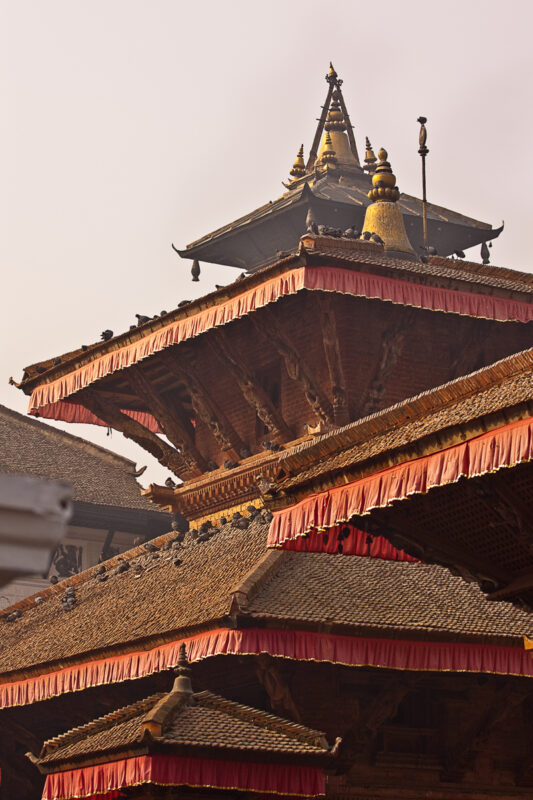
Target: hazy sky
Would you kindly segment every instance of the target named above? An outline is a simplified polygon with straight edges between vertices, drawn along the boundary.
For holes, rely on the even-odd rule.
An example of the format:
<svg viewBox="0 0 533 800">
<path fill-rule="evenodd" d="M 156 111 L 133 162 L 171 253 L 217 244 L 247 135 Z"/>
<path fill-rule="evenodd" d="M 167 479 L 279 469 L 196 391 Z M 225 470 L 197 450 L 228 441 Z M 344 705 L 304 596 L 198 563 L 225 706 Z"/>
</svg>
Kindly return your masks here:
<svg viewBox="0 0 533 800">
<path fill-rule="evenodd" d="M 28 398 L 7 383 L 10 374 L 20 380 L 23 366 L 97 340 L 104 327 L 123 332 L 135 320 L 134 313 L 153 314 L 235 278 L 235 269 L 203 265 L 201 283 L 190 283 L 189 264 L 170 250 L 172 240 L 180 247 L 280 194 L 301 141 L 308 150 L 327 88 L 324 78 L 330 58 L 344 81 L 343 88 L 360 152 L 367 134 L 376 148 L 386 146 L 401 190 L 420 195 L 417 115 L 428 116 L 428 195 L 432 201 L 498 226 L 503 218 L 507 227 L 492 249 L 493 263 L 530 271 L 532 263 L 532 46 L 533 4 L 529 0 L 440 2 L 337 0 L 333 3 L 296 0 L 196 0 L 5 0 L 0 5 L 0 83 L 4 113 L 0 129 L 1 187 L 0 247 L 2 275 L 0 403 L 25 412 Z M 152 457 L 116 433 L 107 439 L 104 428 L 59 424 L 66 429 L 128 455 L 141 464 L 154 464 Z M 144 475 L 159 480 L 167 474 L 156 466 Z M 478 261 L 479 247 L 470 253 Z"/>
</svg>

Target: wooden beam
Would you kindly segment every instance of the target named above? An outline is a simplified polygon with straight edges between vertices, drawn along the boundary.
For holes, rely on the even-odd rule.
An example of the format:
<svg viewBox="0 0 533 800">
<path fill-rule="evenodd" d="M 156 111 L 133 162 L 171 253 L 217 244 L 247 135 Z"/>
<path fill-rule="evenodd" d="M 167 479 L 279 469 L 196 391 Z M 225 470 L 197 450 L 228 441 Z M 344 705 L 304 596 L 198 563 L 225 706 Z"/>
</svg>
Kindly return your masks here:
<svg viewBox="0 0 533 800">
<path fill-rule="evenodd" d="M 383 332 L 381 336 L 380 348 L 373 376 L 368 385 L 364 401 L 361 405 L 359 416 L 363 417 L 378 410 L 384 405 L 383 400 L 386 393 L 387 383 L 391 373 L 396 366 L 404 351 L 408 332 L 411 327 L 415 314 L 414 309 L 402 309 L 393 321 Z"/>
<path fill-rule="evenodd" d="M 245 363 L 243 359 L 234 352 L 223 329 L 217 329 L 216 336 L 211 334 L 206 338 L 217 357 L 232 373 L 246 402 L 251 406 L 270 432 L 276 437 L 283 441 L 290 441 L 293 437 L 292 432 L 266 392 L 256 379 L 253 373 Z"/>
<path fill-rule="evenodd" d="M 333 403 L 334 422 L 338 425 L 343 425 L 349 423 L 349 413 L 345 379 L 342 365 L 335 313 L 330 295 L 322 293 L 318 298 L 324 350 L 330 378 L 331 392 Z"/>
<path fill-rule="evenodd" d="M 329 424 L 334 421 L 333 407 L 326 394 L 314 379 L 310 368 L 303 353 L 299 351 L 293 346 L 280 318 L 273 306 L 262 310 L 260 321 L 255 314 L 250 315 L 250 319 L 262 339 L 274 346 L 279 354 L 283 359 L 288 376 L 300 386 L 318 422 Z M 265 320 L 267 324 L 265 329 Z"/>
<path fill-rule="evenodd" d="M 223 412 L 210 395 L 200 378 L 194 373 L 194 366 L 191 362 L 191 355 L 188 351 L 185 357 L 188 363 L 187 367 L 182 366 L 174 355 L 167 350 L 163 350 L 160 355 L 168 370 L 185 385 L 190 396 L 192 405 L 196 414 L 207 426 L 217 441 L 222 451 L 228 454 L 232 460 L 239 460 L 245 445 Z"/>
<path fill-rule="evenodd" d="M 184 416 L 183 410 L 180 415 L 178 407 L 173 408 L 162 394 L 155 389 L 149 379 L 142 365 L 133 365 L 125 372 L 138 396 L 146 400 L 150 410 L 169 440 L 181 453 L 191 472 L 200 474 L 208 470 L 207 463 L 195 444 L 194 437 L 194 432 L 189 431 L 179 418 Z"/>
<path fill-rule="evenodd" d="M 135 442 L 150 453 L 164 466 L 181 478 L 190 477 L 190 464 L 185 460 L 184 455 L 173 448 L 151 431 L 122 412 L 119 407 L 107 398 L 101 398 L 95 390 L 87 389 L 79 393 L 80 402 L 108 426 L 121 432 L 127 438 Z"/>
</svg>

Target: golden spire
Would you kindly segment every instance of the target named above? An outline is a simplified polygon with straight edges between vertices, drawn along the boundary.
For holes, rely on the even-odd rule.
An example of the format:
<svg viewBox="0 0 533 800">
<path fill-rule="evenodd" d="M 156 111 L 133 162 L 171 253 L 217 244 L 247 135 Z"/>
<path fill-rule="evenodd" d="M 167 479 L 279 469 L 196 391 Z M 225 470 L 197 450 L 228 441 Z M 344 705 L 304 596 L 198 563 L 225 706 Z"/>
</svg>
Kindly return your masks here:
<svg viewBox="0 0 533 800">
<path fill-rule="evenodd" d="M 335 90 L 332 95 L 332 100 L 325 125 L 326 131 L 346 131 L 346 125 L 343 113 L 340 106 L 339 97 L 339 93 Z"/>
<path fill-rule="evenodd" d="M 336 154 L 333 145 L 331 135 L 328 130 L 326 133 L 324 146 L 320 158 L 322 163 L 328 165 L 335 165 L 337 162 Z"/>
<path fill-rule="evenodd" d="M 324 158 L 326 151 L 326 144 L 328 135 L 330 135 L 331 144 L 335 152 L 337 163 L 342 166 L 352 167 L 359 165 L 352 151 L 347 131 L 347 122 L 342 108 L 340 91 L 336 88 L 332 93 L 331 98 L 331 102 L 324 126 L 324 134 L 319 154 L 318 155 L 318 161 L 323 164 L 328 162 Z"/>
<path fill-rule="evenodd" d="M 379 161 L 372 177 L 372 187 L 367 195 L 373 202 L 367 207 L 363 229 L 363 233 L 376 233 L 383 241 L 385 250 L 405 254 L 414 255 L 414 251 L 407 236 L 401 210 L 396 204 L 400 194 L 388 157 L 387 151 L 381 148 L 378 153 Z"/>
<path fill-rule="evenodd" d="M 375 165 L 377 160 L 368 137 L 366 137 L 366 142 L 365 144 L 366 148 L 365 157 L 364 161 L 366 166 L 363 169 L 371 175 L 373 175 L 376 169 Z"/>
<path fill-rule="evenodd" d="M 304 157 L 303 159 L 304 151 L 303 143 L 298 152 L 297 156 L 290 173 L 294 180 L 304 176 L 306 172 L 305 168 Z"/>
</svg>

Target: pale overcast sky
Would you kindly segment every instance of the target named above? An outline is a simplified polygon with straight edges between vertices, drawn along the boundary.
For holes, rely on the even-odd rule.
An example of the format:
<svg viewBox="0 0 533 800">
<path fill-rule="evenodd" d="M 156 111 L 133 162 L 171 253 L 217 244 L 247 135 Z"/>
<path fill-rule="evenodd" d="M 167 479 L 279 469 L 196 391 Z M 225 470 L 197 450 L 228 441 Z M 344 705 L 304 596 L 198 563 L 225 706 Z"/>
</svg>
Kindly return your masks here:
<svg viewBox="0 0 533 800">
<path fill-rule="evenodd" d="M 201 283 L 191 284 L 188 261 L 181 261 L 171 249 L 172 240 L 180 247 L 280 194 L 301 141 L 308 150 L 327 87 L 324 78 L 331 58 L 341 78 L 360 153 L 367 134 L 376 148 L 386 146 L 401 190 L 420 195 L 417 116 L 428 116 L 428 199 L 497 226 L 505 219 L 506 229 L 492 249 L 493 264 L 532 270 L 531 157 L 533 4 L 529 0 L 441 2 L 338 0 L 333 3 L 296 0 L 196 0 L 2 0 L 0 26 L 1 90 L 4 113 L 0 133 L 2 172 L 0 248 L 2 272 L 0 403 L 25 412 L 28 398 L 7 383 L 10 374 L 19 380 L 25 365 L 97 340 L 104 327 L 119 333 L 135 321 L 135 313 L 154 314 L 236 278 L 234 269 L 203 265 Z M 60 423 L 61 427 L 123 453 L 141 464 L 154 464 L 151 457 L 116 433 L 108 439 L 103 429 Z M 155 465 L 143 477 L 160 480 L 167 474 Z M 478 247 L 470 255 L 479 261 Z"/>
</svg>

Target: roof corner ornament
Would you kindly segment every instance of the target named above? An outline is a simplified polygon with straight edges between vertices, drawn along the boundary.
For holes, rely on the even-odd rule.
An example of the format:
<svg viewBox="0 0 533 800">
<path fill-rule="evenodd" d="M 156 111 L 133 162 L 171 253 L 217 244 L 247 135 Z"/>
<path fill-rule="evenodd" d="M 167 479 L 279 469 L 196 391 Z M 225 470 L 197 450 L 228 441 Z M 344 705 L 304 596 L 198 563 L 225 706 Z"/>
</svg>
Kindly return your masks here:
<svg viewBox="0 0 533 800">
<path fill-rule="evenodd" d="M 420 123 L 419 140 L 419 148 L 418 152 L 422 160 L 422 180 L 423 196 L 422 200 L 423 220 L 423 242 L 424 248 L 426 251 L 428 247 L 427 224 L 427 204 L 426 181 L 426 157 L 429 151 L 426 145 L 427 137 L 427 131 L 426 127 L 427 117 L 421 116 L 416 120 Z"/>
<path fill-rule="evenodd" d="M 366 137 L 365 142 L 366 151 L 365 152 L 365 160 L 364 158 L 365 165 L 362 169 L 366 172 L 371 176 L 373 175 L 376 169 L 376 165 L 377 159 L 373 150 L 372 146 L 368 137 Z"/>
<path fill-rule="evenodd" d="M 201 270 L 200 269 L 200 265 L 199 260 L 195 258 L 193 261 L 191 268 L 192 281 L 195 282 L 199 282 L 199 278 Z"/>
<path fill-rule="evenodd" d="M 305 164 L 303 156 L 304 154 L 304 147 L 302 143 L 298 151 L 297 156 L 291 169 L 289 174 L 293 177 L 290 183 L 292 183 L 302 177 L 306 174 Z"/>
<path fill-rule="evenodd" d="M 379 161 L 372 177 L 372 187 L 368 193 L 371 204 L 367 207 L 362 234 L 362 238 L 366 239 L 371 235 L 380 237 L 386 251 L 392 251 L 413 256 L 414 252 L 407 235 L 401 211 L 397 204 L 400 192 L 396 184 L 396 177 L 392 171 L 387 152 L 383 147 L 378 152 Z"/>
</svg>

